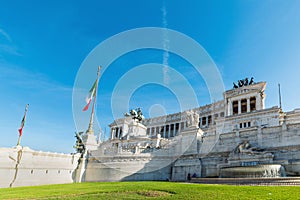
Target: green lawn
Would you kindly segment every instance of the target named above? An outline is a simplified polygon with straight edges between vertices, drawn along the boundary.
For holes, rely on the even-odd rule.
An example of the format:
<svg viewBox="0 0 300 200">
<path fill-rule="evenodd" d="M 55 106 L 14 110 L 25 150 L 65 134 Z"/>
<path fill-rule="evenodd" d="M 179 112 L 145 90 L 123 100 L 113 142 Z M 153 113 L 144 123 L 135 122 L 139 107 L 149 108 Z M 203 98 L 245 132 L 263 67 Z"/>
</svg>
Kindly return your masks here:
<svg viewBox="0 0 300 200">
<path fill-rule="evenodd" d="M 100 183 L 79 183 L 73 184 L 53 185 L 29 187 L 5 188 L 0 189 L 0 199 L 80 199 L 149 199 L 228 199 L 291 199 L 300 199 L 300 186 L 240 186 L 218 185 L 195 184 L 166 182 L 102 182 Z"/>
</svg>

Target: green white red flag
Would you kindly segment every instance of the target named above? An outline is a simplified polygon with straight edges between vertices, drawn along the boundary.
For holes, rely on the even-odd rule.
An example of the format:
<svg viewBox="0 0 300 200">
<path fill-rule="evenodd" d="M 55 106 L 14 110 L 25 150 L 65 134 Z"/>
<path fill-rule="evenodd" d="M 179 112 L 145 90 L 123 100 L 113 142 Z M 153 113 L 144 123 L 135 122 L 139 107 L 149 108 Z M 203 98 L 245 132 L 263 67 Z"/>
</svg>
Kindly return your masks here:
<svg viewBox="0 0 300 200">
<path fill-rule="evenodd" d="M 97 79 L 90 90 L 89 89 L 89 93 L 86 98 L 86 103 L 87 103 L 85 107 L 84 106 L 83 111 L 89 110 L 88 109 L 89 107 L 93 98 L 95 98 L 96 94 L 97 83 L 98 79 Z"/>
<path fill-rule="evenodd" d="M 29 104 L 27 104 L 25 110 L 25 112 L 23 118 L 21 122 L 21 125 L 19 129 L 18 128 L 20 138 L 22 135 L 22 131 L 25 124 L 27 111 L 28 109 Z"/>
</svg>

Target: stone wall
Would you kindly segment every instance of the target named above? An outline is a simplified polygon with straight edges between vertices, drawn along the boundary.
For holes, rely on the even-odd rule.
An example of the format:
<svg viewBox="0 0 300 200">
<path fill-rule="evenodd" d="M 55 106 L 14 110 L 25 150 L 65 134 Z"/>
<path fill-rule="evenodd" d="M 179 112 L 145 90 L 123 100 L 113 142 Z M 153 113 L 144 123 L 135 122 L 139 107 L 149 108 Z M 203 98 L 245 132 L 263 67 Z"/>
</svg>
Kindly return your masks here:
<svg viewBox="0 0 300 200">
<path fill-rule="evenodd" d="M 279 126 L 260 128 L 262 127 L 251 127 L 247 129 L 237 130 L 233 132 L 224 133 L 219 135 L 204 137 L 203 142 L 200 146 L 200 154 L 199 156 L 202 160 L 202 177 L 218 177 L 219 175 L 220 167 L 227 165 L 227 161 L 229 154 L 233 152 L 237 145 L 246 140 L 248 140 L 251 145 L 263 150 L 264 152 L 268 152 L 274 154 L 273 164 L 281 164 L 285 168 L 287 175 L 293 176 L 296 175 L 300 175 L 300 124 L 294 124 L 286 125 L 284 124 Z"/>
<path fill-rule="evenodd" d="M 75 155 L 67 154 L 55 153 L 36 151 L 30 149 L 27 147 L 18 146 L 14 148 L 0 148 L 0 188 L 7 187 L 27 186 L 51 184 L 72 183 L 74 178 L 75 173 L 74 172 L 78 164 L 79 154 L 73 154 Z"/>
<path fill-rule="evenodd" d="M 116 157 L 112 159 L 106 160 L 103 158 L 97 162 L 97 161 L 90 158 L 85 172 L 82 181 L 90 182 L 109 181 L 130 181 L 153 180 L 160 180 L 164 181 L 171 178 L 171 169 L 170 165 L 171 161 L 168 162 L 166 159 L 153 159 L 148 156 L 143 157 L 137 156 L 131 156 L 130 158 L 120 157 Z"/>
<path fill-rule="evenodd" d="M 110 181 L 159 180 L 174 180 L 172 181 L 186 180 L 187 173 L 201 175 L 200 165 L 200 161 L 197 156 L 199 149 L 199 142 L 203 133 L 202 131 L 196 127 L 190 127 L 171 139 L 162 139 L 159 147 L 149 147 L 148 151 L 142 150 L 144 145 L 141 141 L 143 139 L 145 143 L 150 143 L 149 139 L 141 138 L 135 138 L 128 140 L 115 140 L 101 144 L 98 149 L 99 150 L 90 151 L 82 181 L 94 182 L 97 181 Z M 134 142 L 142 145 L 135 146 L 136 150 L 128 151 L 128 144 L 133 144 Z M 184 155 L 195 155 L 194 157 L 186 156 Z"/>
</svg>

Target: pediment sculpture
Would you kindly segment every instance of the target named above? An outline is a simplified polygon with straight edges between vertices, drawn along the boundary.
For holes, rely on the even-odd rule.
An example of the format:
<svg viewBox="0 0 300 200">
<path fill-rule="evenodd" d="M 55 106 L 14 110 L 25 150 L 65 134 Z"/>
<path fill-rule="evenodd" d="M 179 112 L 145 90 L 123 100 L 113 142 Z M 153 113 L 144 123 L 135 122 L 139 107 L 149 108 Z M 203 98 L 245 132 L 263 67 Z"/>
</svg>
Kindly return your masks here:
<svg viewBox="0 0 300 200">
<path fill-rule="evenodd" d="M 235 83 L 233 81 L 233 87 L 234 89 L 244 87 L 242 86 L 246 86 L 251 85 L 255 83 L 254 80 L 253 76 L 252 78 L 251 76 L 250 82 L 248 78 L 242 79 L 237 81 L 239 82 Z"/>
</svg>

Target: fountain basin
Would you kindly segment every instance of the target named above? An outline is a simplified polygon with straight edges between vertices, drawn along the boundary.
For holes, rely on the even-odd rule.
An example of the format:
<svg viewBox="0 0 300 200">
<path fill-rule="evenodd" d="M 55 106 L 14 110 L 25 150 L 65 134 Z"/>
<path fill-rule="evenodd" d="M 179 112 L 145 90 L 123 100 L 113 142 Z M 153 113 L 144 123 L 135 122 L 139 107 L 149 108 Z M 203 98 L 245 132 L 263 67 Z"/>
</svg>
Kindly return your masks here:
<svg viewBox="0 0 300 200">
<path fill-rule="evenodd" d="M 285 172 L 284 168 L 281 165 L 277 164 L 258 164 L 260 165 L 252 166 L 245 166 L 227 167 L 220 169 L 220 178 L 268 178 L 285 177 Z"/>
</svg>

